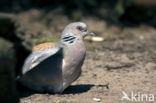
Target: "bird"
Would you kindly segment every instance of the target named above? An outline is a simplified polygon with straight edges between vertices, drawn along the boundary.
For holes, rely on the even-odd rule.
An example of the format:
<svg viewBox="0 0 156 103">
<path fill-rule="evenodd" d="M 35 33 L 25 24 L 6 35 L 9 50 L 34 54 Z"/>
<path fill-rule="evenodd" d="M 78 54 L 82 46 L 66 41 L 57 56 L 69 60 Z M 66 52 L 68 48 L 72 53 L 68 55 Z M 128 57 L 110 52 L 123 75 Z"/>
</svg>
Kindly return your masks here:
<svg viewBox="0 0 156 103">
<path fill-rule="evenodd" d="M 34 47 L 31 54 L 28 56 L 22 68 L 22 73 L 19 77 L 18 75 L 17 81 L 24 86 L 32 90 L 34 90 L 40 92 L 57 93 L 61 93 L 67 88 L 71 85 L 71 83 L 78 79 L 81 73 L 81 68 L 85 59 L 86 53 L 86 49 L 85 45 L 83 41 L 85 36 L 90 35 L 95 35 L 94 33 L 89 31 L 87 25 L 83 22 L 74 22 L 69 24 L 64 28 L 64 29 L 61 34 L 60 40 L 59 41 L 55 43 L 49 42 L 40 44 Z"/>
</svg>

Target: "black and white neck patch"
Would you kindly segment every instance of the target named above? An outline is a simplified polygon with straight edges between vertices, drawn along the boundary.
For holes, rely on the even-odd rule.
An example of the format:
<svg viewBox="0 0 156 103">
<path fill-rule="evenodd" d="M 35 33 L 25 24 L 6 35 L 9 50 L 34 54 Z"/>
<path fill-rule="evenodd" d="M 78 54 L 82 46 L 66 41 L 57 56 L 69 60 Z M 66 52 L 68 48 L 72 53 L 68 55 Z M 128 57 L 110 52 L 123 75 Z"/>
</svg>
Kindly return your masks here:
<svg viewBox="0 0 156 103">
<path fill-rule="evenodd" d="M 75 43 L 73 42 L 77 39 L 76 38 L 75 36 L 68 35 L 66 35 L 62 37 L 61 40 L 62 42 L 70 44 Z"/>
</svg>

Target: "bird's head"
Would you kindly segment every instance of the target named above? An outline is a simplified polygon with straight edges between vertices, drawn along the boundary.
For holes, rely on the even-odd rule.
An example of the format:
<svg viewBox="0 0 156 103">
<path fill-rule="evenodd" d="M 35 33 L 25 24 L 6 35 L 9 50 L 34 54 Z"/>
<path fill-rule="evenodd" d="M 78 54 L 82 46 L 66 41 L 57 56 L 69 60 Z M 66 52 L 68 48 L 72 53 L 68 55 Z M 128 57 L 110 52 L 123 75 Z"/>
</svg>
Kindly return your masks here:
<svg viewBox="0 0 156 103">
<path fill-rule="evenodd" d="M 64 29 L 62 33 L 61 39 L 63 39 L 67 41 L 70 40 L 72 40 L 72 38 L 82 38 L 82 40 L 85 36 L 89 35 L 93 35 L 94 37 L 95 34 L 89 31 L 86 24 L 82 22 L 75 22 L 68 24 Z"/>
</svg>

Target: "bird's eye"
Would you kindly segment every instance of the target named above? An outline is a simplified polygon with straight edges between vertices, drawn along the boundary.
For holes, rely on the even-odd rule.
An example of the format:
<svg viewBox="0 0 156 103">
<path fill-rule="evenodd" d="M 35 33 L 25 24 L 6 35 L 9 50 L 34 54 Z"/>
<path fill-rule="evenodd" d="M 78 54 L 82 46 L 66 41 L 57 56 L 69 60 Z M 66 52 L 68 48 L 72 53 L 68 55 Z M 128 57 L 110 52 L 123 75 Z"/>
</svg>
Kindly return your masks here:
<svg viewBox="0 0 156 103">
<path fill-rule="evenodd" d="M 82 31 L 83 30 L 82 26 L 77 26 L 76 28 L 80 31 Z"/>
<path fill-rule="evenodd" d="M 78 26 L 76 27 L 79 31 L 86 32 L 87 30 L 88 29 L 81 27 L 83 26 Z"/>
</svg>

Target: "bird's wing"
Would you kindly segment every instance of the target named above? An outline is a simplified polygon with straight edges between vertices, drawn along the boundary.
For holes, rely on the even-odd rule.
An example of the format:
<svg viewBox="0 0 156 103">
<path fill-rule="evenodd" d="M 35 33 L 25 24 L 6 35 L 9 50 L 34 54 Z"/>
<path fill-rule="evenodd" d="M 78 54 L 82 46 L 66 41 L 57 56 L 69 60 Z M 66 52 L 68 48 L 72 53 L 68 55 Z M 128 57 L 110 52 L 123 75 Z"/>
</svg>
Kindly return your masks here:
<svg viewBox="0 0 156 103">
<path fill-rule="evenodd" d="M 54 48 L 59 46 L 59 43 L 47 42 L 45 43 L 44 43 L 37 45 L 33 47 L 33 51 L 41 51 L 47 49 Z"/>
<path fill-rule="evenodd" d="M 51 48 L 35 51 L 33 51 L 31 55 L 30 53 L 30 57 L 29 55 L 28 58 L 26 60 L 22 70 L 22 74 L 24 74 L 32 69 L 40 63 L 49 57 L 54 55 L 61 51 L 62 49 L 62 48 L 58 46 L 58 47 Z"/>
</svg>

